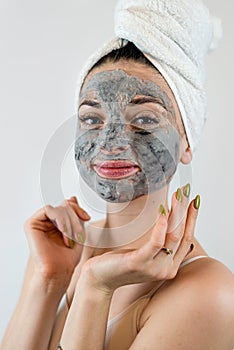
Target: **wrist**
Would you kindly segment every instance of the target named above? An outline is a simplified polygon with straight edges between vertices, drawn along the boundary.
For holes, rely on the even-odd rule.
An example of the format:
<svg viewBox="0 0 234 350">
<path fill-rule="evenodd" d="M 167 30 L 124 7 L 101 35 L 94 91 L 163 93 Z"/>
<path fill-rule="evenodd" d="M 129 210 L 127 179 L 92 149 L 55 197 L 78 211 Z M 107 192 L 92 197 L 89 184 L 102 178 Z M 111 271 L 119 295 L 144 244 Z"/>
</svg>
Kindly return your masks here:
<svg viewBox="0 0 234 350">
<path fill-rule="evenodd" d="M 31 280 L 30 284 L 32 289 L 36 290 L 41 293 L 47 296 L 52 296 L 59 299 L 60 298 L 64 295 L 67 289 L 68 284 L 61 278 L 47 278 L 44 276 L 38 273 L 34 273 Z"/>
<path fill-rule="evenodd" d="M 89 265 L 84 265 L 81 271 L 80 277 L 78 282 L 77 287 L 79 290 L 83 290 L 88 291 L 91 295 L 92 293 L 101 295 L 100 296 L 100 297 L 104 296 L 105 297 L 111 299 L 113 294 L 115 290 L 116 289 L 111 286 L 110 286 L 103 281 L 97 278 L 92 269 Z"/>
<path fill-rule="evenodd" d="M 65 349 L 93 349 L 93 344 L 95 344 L 95 349 L 103 349 L 108 318 L 112 295 L 111 291 L 101 284 L 97 282 L 97 280 L 90 270 L 85 268 L 81 272 L 80 277 L 76 286 L 72 303 L 69 309 L 69 314 L 62 334 L 61 341 L 62 347 Z M 93 330 L 90 334 L 90 329 Z"/>
</svg>

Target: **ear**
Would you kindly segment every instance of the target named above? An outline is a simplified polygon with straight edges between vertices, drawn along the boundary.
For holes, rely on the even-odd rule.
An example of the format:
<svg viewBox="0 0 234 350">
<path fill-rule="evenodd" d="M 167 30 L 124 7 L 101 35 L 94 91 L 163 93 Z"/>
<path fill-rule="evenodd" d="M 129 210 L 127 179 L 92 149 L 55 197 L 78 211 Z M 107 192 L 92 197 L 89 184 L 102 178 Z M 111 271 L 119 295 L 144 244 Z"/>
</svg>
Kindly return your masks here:
<svg viewBox="0 0 234 350">
<path fill-rule="evenodd" d="M 187 140 L 182 139 L 181 146 L 181 150 L 180 161 L 184 164 L 189 164 L 192 160 L 193 154 L 191 149 L 188 145 Z"/>
<path fill-rule="evenodd" d="M 192 156 L 192 151 L 190 147 L 187 147 L 187 148 L 183 153 L 181 156 L 181 159 L 180 159 L 183 164 L 189 164 L 192 160 L 193 154 Z"/>
</svg>

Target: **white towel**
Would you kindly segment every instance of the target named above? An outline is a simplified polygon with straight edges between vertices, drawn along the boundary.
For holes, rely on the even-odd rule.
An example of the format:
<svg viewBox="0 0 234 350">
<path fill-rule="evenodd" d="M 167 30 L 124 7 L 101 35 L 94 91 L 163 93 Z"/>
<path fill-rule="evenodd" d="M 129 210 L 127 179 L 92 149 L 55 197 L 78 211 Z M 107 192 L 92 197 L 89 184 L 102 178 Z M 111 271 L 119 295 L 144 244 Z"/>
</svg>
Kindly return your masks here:
<svg viewBox="0 0 234 350">
<path fill-rule="evenodd" d="M 198 143 L 207 115 L 207 109 L 206 96 L 204 86 L 205 79 L 204 64 L 204 59 L 206 54 L 217 47 L 222 34 L 221 21 L 215 17 L 211 16 L 208 9 L 201 0 L 119 0 L 116 7 L 115 14 L 115 33 L 116 37 L 102 47 L 89 58 L 80 75 L 77 86 L 76 103 L 77 104 L 81 86 L 88 72 L 97 61 L 108 53 L 125 45 L 130 41 L 134 43 L 154 65 L 162 74 L 173 92 L 178 104 L 190 146 L 194 150 Z"/>
</svg>

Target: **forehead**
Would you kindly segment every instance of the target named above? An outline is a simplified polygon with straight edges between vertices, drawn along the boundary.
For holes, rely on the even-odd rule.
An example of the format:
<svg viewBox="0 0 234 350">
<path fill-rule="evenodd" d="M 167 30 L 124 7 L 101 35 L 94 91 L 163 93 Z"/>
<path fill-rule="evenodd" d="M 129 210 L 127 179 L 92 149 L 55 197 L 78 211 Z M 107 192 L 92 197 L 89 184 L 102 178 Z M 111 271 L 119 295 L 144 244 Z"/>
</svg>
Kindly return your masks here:
<svg viewBox="0 0 234 350">
<path fill-rule="evenodd" d="M 97 97 L 108 100 L 124 94 L 132 97 L 137 94 L 142 95 L 157 96 L 166 98 L 166 96 L 173 101 L 174 97 L 170 89 L 162 75 L 154 68 L 131 60 L 131 61 L 122 60 L 114 63 L 110 62 L 106 63 L 96 68 L 90 72 L 86 78 L 81 91 L 80 98 L 89 96 L 90 97 Z"/>
</svg>

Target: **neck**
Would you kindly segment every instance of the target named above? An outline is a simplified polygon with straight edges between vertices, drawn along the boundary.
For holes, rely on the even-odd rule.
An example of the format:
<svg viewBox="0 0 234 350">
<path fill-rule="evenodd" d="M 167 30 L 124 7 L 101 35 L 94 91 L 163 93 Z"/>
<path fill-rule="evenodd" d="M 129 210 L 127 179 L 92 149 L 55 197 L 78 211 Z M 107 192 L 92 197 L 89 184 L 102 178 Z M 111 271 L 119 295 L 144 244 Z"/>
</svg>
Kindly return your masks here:
<svg viewBox="0 0 234 350">
<path fill-rule="evenodd" d="M 164 188 L 148 195 L 145 195 L 126 203 L 108 203 L 107 208 L 106 227 L 113 229 L 119 228 L 121 230 L 127 225 L 139 219 L 142 221 L 146 221 L 150 222 L 156 218 L 159 212 L 160 205 L 162 205 L 167 209 L 168 206 L 167 203 L 168 187 L 164 187 Z"/>
<path fill-rule="evenodd" d="M 107 203 L 107 215 L 104 224 L 100 229 L 100 225 L 96 231 L 96 237 L 98 237 L 98 245 L 95 241 L 96 246 L 109 249 L 136 249 L 142 246 L 149 238 L 153 228 L 159 215 L 160 204 L 164 206 L 167 211 L 168 207 L 167 203 L 168 191 L 168 185 L 166 187 L 148 195 L 142 196 L 127 203 Z"/>
</svg>

